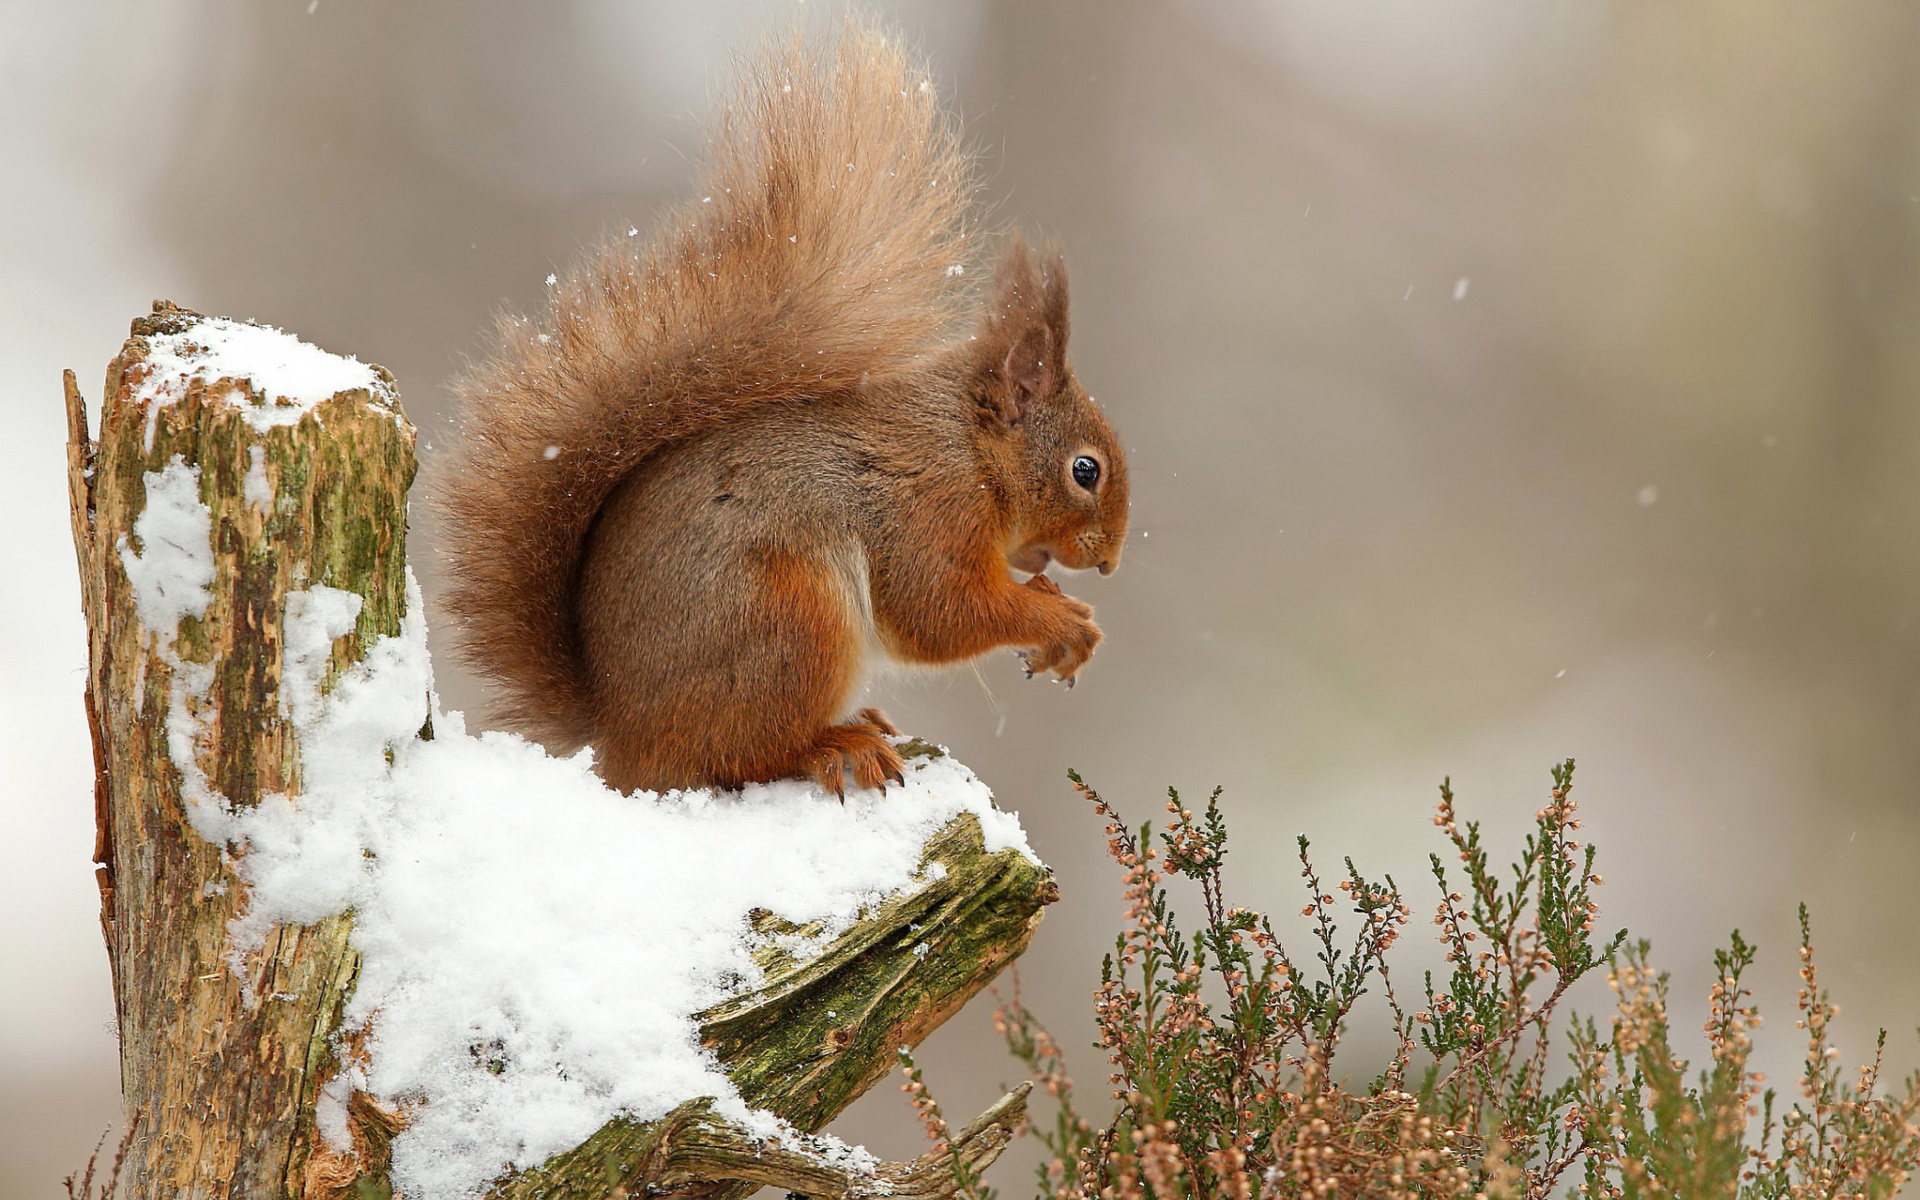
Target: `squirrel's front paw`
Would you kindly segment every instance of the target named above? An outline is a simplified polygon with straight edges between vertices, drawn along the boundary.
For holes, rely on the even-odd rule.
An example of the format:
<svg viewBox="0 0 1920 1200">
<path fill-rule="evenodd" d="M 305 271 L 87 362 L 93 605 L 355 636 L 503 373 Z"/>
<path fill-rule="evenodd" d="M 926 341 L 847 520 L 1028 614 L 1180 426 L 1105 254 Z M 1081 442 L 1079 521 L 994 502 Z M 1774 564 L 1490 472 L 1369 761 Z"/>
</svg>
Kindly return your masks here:
<svg viewBox="0 0 1920 1200">
<path fill-rule="evenodd" d="M 1058 607 L 1087 624 L 1091 625 L 1092 607 L 1064 593 L 1054 581 L 1044 574 L 1035 574 L 1028 579 L 1024 586 L 1029 589 L 1054 598 Z M 1095 637 L 1098 641 L 1098 633 L 1096 629 Z"/>
<path fill-rule="evenodd" d="M 1059 617 L 1053 624 L 1048 642 L 1020 653 L 1028 676 L 1051 670 L 1071 688 L 1074 684 L 1079 670 L 1102 639 L 1101 631 L 1091 618 L 1092 611 L 1089 606 L 1063 593 L 1043 575 L 1035 575 L 1026 586 L 1053 596 Z"/>
</svg>

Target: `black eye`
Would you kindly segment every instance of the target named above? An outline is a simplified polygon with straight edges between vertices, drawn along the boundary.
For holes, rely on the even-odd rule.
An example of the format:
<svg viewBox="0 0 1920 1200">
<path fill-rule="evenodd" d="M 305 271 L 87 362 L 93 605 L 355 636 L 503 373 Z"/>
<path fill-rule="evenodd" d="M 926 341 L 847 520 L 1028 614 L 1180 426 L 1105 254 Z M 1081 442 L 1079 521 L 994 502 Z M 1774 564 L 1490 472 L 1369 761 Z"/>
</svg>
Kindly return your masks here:
<svg viewBox="0 0 1920 1200">
<path fill-rule="evenodd" d="M 1072 464 L 1071 472 L 1074 482 L 1084 489 L 1091 491 L 1100 478 L 1100 465 L 1093 457 L 1083 455 L 1076 457 Z"/>
</svg>

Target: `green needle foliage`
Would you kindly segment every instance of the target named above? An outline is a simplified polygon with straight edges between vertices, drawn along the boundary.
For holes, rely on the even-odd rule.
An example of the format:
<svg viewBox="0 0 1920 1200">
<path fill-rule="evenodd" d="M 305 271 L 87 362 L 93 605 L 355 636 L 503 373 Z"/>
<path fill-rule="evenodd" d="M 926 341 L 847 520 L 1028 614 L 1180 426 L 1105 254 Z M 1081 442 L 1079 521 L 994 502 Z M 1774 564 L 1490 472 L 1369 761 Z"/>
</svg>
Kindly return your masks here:
<svg viewBox="0 0 1920 1200">
<path fill-rule="evenodd" d="M 1811 937 L 1803 907 L 1798 1014 L 1809 1045 L 1798 1097 L 1788 1104 L 1746 1067 L 1759 1017 L 1742 980 L 1756 953 L 1736 931 L 1720 953 L 1705 1026 L 1712 1062 L 1697 1073 L 1672 1050 L 1666 976 L 1650 968 L 1647 943 L 1595 937 L 1595 849 L 1581 843 L 1571 760 L 1554 767 L 1551 795 L 1514 863 L 1493 866 L 1475 822 L 1461 822 L 1445 782 L 1434 817 L 1449 852 L 1430 856 L 1439 898 L 1432 917 L 1447 960 L 1447 978 L 1425 977 L 1419 1008 L 1407 1011 L 1388 961 L 1412 914 L 1392 878 L 1368 879 L 1351 861 L 1329 889 L 1301 837 L 1298 855 L 1310 936 L 1305 958 L 1291 956 L 1265 915 L 1227 904 L 1221 873 L 1229 845 L 1217 789 L 1197 815 L 1170 790 L 1168 829 L 1134 828 L 1075 774 L 1073 783 L 1106 821 L 1109 852 L 1122 871 L 1127 921 L 1103 967 L 1094 1007 L 1115 1111 L 1103 1126 L 1082 1117 L 1061 1049 L 1013 991 L 994 1018 L 1011 1051 L 1055 1101 L 1053 1122 L 1029 1128 L 1046 1150 L 1034 1194 L 1048 1200 L 1276 1200 L 1297 1197 L 1546 1199 L 1554 1196 L 1754 1200 L 1893 1196 L 1920 1160 L 1920 1073 L 1880 1096 L 1880 1049 L 1849 1083 L 1827 1038 L 1835 1007 L 1816 981 Z M 1377 992 L 1397 1050 L 1363 1086 L 1334 1072 L 1334 1061 L 1361 997 Z M 1570 987 L 1601 971 L 1617 997 L 1610 1020 L 1555 1019 Z M 1164 884 L 1173 875 L 1198 884 L 1204 915 L 1190 932 L 1177 921 Z M 907 1085 L 933 1138 L 946 1132 L 916 1067 Z M 995 1192 L 969 1177 L 961 1195 L 986 1200 Z"/>
</svg>

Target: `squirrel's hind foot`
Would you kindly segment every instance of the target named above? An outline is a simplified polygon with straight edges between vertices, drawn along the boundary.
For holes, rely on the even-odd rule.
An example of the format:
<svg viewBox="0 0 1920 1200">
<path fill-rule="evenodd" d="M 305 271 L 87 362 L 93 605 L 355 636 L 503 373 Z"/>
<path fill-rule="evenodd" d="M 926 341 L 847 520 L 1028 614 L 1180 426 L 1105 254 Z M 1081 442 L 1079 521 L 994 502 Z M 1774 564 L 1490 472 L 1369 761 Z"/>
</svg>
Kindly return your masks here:
<svg viewBox="0 0 1920 1200">
<path fill-rule="evenodd" d="M 904 784 L 904 760 L 886 739 L 888 734 L 897 732 L 877 709 L 861 710 L 854 721 L 824 729 L 812 747 L 802 755 L 797 773 L 811 778 L 843 800 L 847 774 L 850 769 L 855 786 L 879 791 L 889 780 Z"/>
</svg>

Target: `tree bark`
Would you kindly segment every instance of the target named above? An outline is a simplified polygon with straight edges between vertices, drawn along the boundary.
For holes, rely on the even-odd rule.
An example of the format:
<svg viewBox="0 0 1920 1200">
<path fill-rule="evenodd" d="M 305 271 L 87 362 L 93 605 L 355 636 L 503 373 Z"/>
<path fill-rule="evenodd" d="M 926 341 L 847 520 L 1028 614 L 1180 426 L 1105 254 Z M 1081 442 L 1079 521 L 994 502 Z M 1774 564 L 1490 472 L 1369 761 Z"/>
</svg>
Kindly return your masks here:
<svg viewBox="0 0 1920 1200">
<path fill-rule="evenodd" d="M 152 337 L 187 331 L 202 317 L 158 302 L 109 368 L 98 442 L 89 441 L 84 403 L 68 371 L 69 483 L 91 650 L 86 702 L 95 751 L 101 919 L 113 967 L 125 1103 L 137 1131 L 123 1183 L 134 1198 L 378 1196 L 389 1191 L 386 1147 L 405 1122 L 365 1095 L 349 1104 L 352 1151 L 328 1148 L 315 1127 L 320 1089 L 341 1070 L 340 1018 L 358 971 L 350 913 L 271 931 L 260 948 L 241 954 L 228 931 L 248 903 L 231 848 L 202 839 L 190 819 L 191 797 L 202 786 L 242 810 L 270 794 L 301 795 L 299 736 L 280 704 L 285 600 L 289 591 L 326 584 L 364 598 L 354 633 L 336 642 L 323 687 L 381 637 L 398 633 L 405 605 L 404 535 L 414 438 L 391 391 L 348 390 L 321 402 L 294 425 L 249 421 L 249 408 L 275 402 L 241 379 L 194 381 L 173 404 L 145 405 L 138 389 L 153 365 Z M 897 1048 L 923 1039 L 1024 949 L 1055 889 L 1048 872 L 1012 851 L 986 854 L 977 821 L 963 815 L 928 843 L 925 856 L 947 866 L 942 879 L 889 901 L 807 963 L 766 958 L 767 985 L 699 1016 L 703 1036 L 746 1101 L 815 1132 L 895 1065 Z M 620 1119 L 538 1169 L 496 1182 L 496 1197 L 603 1197 L 618 1188 L 733 1198 L 768 1184 L 819 1197 L 952 1195 L 957 1182 L 944 1155 L 882 1166 L 877 1177 L 851 1172 L 798 1149 L 755 1143 L 695 1102 L 650 1125 Z M 215 573 L 204 615 L 182 617 L 171 639 L 142 623 L 122 555 L 144 552 L 133 526 L 145 505 L 148 476 L 176 461 L 198 470 L 199 498 L 210 511 Z M 956 1139 L 954 1153 L 976 1167 L 992 1160 L 1024 1116 L 1025 1088 L 1006 1096 Z M 264 472 L 272 497 L 246 484 Z"/>
<path fill-rule="evenodd" d="M 414 473 L 413 432 L 390 403 L 365 391 L 345 392 L 322 403 L 299 424 L 255 431 L 246 408 L 270 400 L 230 378 L 190 384 L 184 400 L 149 408 L 136 394 L 150 367 L 150 337 L 186 330 L 198 316 L 158 303 L 109 367 L 98 444 L 86 444 L 84 405 L 68 372 L 74 522 L 89 626 L 88 708 L 94 718 L 102 914 L 115 980 L 124 1103 L 139 1129 L 126 1166 L 134 1196 L 297 1196 L 313 1144 L 317 1091 L 337 1067 L 331 1036 L 357 967 L 346 914 L 306 927 L 279 927 L 254 954 L 231 956 L 227 927 L 247 903 L 226 848 L 203 841 L 189 823 L 181 776 L 168 749 L 169 717 L 181 705 L 202 718 L 205 736 L 189 750 L 212 788 L 241 809 L 267 794 L 299 792 L 299 744 L 277 703 L 285 593 L 327 583 L 365 598 L 356 631 L 337 645 L 329 679 L 381 635 L 397 633 L 404 606 L 405 493 Z M 138 616 L 120 549 L 142 550 L 132 526 L 146 504 L 145 479 L 177 458 L 199 469 L 199 497 L 210 509 L 216 574 L 205 616 L 183 618 L 169 647 Z M 274 497 L 265 509 L 243 498 L 256 447 Z M 210 682 L 199 696 L 181 675 L 210 669 Z"/>
</svg>

